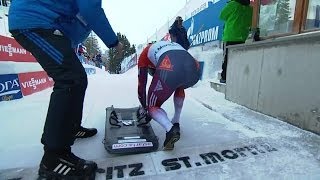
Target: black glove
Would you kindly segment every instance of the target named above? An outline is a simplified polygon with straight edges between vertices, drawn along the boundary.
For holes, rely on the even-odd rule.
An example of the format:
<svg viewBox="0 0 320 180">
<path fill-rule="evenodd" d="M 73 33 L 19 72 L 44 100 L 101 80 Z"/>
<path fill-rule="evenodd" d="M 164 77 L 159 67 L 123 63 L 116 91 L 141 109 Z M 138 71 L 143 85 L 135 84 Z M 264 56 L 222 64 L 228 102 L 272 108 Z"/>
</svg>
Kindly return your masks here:
<svg viewBox="0 0 320 180">
<path fill-rule="evenodd" d="M 146 109 L 140 106 L 138 110 L 137 111 L 137 117 L 139 124 L 136 126 L 142 126 L 148 124 L 152 119 L 152 117 L 151 117 Z"/>
<path fill-rule="evenodd" d="M 139 121 L 144 118 L 145 118 L 147 114 L 148 114 L 146 109 L 141 106 L 139 106 L 139 108 L 137 110 L 136 114 L 138 121 Z"/>
</svg>

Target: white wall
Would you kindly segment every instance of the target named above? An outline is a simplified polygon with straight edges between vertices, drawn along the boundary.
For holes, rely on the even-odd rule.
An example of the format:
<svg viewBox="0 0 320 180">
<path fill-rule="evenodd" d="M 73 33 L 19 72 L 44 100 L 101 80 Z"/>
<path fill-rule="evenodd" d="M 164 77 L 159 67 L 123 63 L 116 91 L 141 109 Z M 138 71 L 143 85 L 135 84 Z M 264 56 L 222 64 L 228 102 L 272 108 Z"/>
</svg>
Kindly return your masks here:
<svg viewBox="0 0 320 180">
<path fill-rule="evenodd" d="M 221 70 L 223 58 L 223 51 L 221 47 L 220 42 L 216 41 L 218 42 L 213 42 L 207 43 L 201 46 L 191 47 L 188 51 L 194 58 L 201 62 L 204 62 L 203 72 L 202 76 L 202 80 L 206 81 L 214 79 L 217 79 L 218 72 L 222 71 Z"/>
<path fill-rule="evenodd" d="M 0 4 L 0 35 L 5 36 L 9 36 L 11 35 L 8 30 L 8 16 L 7 18 L 9 8 L 7 7 L 1 6 Z"/>
<path fill-rule="evenodd" d="M 320 32 L 289 37 L 285 37 L 274 40 L 268 40 L 255 43 L 251 45 L 238 45 L 231 47 L 230 46 L 227 76 L 226 97 L 227 99 L 252 109 L 278 118 L 304 129 L 318 133 L 320 133 L 320 85 L 319 81 L 320 73 L 319 66 L 320 68 Z"/>
</svg>

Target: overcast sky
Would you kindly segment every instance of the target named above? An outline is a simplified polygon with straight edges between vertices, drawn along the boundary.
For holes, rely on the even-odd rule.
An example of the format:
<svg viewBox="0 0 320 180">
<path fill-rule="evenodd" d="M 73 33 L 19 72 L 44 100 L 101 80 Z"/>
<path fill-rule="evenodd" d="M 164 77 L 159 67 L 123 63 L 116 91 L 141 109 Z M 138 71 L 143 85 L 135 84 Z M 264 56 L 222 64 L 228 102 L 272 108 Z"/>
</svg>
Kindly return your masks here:
<svg viewBox="0 0 320 180">
<path fill-rule="evenodd" d="M 182 9 L 186 3 L 186 0 L 133 0 L 103 0 L 103 7 L 111 25 L 115 32 L 119 32 L 122 34 L 126 35 L 128 39 L 131 44 L 139 44 L 143 43 L 147 41 L 147 37 L 149 37 L 158 29 L 168 21 L 168 19 L 174 18 L 178 11 Z M 102 50 L 107 49 L 105 45 L 99 40 Z"/>
</svg>

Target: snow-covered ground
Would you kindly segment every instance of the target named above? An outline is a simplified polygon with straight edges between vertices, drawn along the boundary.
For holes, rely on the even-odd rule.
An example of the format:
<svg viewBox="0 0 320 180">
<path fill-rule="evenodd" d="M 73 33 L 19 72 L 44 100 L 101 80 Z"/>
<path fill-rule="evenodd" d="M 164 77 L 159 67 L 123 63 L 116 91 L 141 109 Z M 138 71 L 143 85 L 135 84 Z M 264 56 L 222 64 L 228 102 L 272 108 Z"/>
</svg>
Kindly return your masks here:
<svg viewBox="0 0 320 180">
<path fill-rule="evenodd" d="M 96 179 L 126 178 L 139 179 L 270 179 L 320 179 L 320 137 L 314 134 L 300 129 L 276 119 L 250 110 L 246 108 L 225 100 L 224 95 L 213 90 L 206 79 L 200 82 L 192 88 L 186 89 L 186 98 L 181 118 L 181 139 L 177 142 L 173 151 L 162 151 L 160 147 L 159 151 L 145 154 L 122 156 L 109 155 L 103 145 L 105 121 L 105 108 L 113 105 L 117 108 L 126 108 L 138 106 L 137 89 L 137 69 L 134 68 L 123 74 L 109 74 L 100 69 L 96 68 L 97 74 L 88 76 L 89 82 L 84 104 L 83 123 L 84 127 L 94 127 L 98 128 L 98 134 L 92 138 L 77 140 L 73 147 L 73 152 L 83 158 L 94 160 L 103 168 L 107 170 L 105 174 L 99 175 Z M 32 179 L 36 177 L 37 167 L 43 154 L 42 146 L 40 140 L 50 96 L 51 89 L 46 90 L 17 100 L 6 102 L 0 102 L 1 125 L 0 130 L 0 179 L 18 178 L 22 174 L 28 174 L 26 179 Z M 152 122 L 153 128 L 162 146 L 165 136 L 165 132 L 158 123 Z M 162 107 L 167 110 L 169 117 L 173 116 L 173 103 L 171 97 Z M 133 172 L 136 166 L 138 172 Z M 32 168 L 24 171 L 23 168 Z M 18 168 L 14 170 L 7 169 Z"/>
</svg>

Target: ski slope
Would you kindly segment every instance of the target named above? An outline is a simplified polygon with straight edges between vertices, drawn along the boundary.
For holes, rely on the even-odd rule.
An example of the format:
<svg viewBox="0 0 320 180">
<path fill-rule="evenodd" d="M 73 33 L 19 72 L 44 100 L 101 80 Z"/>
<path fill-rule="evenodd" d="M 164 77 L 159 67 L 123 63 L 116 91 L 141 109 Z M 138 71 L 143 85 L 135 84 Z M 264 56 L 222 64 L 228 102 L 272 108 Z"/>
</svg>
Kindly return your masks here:
<svg viewBox="0 0 320 180">
<path fill-rule="evenodd" d="M 115 179 L 119 178 L 132 179 L 240 179 L 320 179 L 320 137 L 314 134 L 295 127 L 274 118 L 260 114 L 228 101 L 224 99 L 224 95 L 215 91 L 209 87 L 209 83 L 205 80 L 200 82 L 192 88 L 186 89 L 186 98 L 181 117 L 181 139 L 177 142 L 173 151 L 162 151 L 160 147 L 158 152 L 134 155 L 118 156 L 108 154 L 102 143 L 104 136 L 105 118 L 106 114 L 105 109 L 113 105 L 118 108 L 128 108 L 138 106 L 137 89 L 137 69 L 136 67 L 123 74 L 109 74 L 97 68 L 97 74 L 88 76 L 89 82 L 84 104 L 83 123 L 84 127 L 94 127 L 98 129 L 98 134 L 92 138 L 77 140 L 72 148 L 74 153 L 82 158 L 96 161 L 107 172 L 97 175 L 96 179 Z M 50 95 L 52 88 L 17 100 L 6 102 L 0 102 L 1 125 L 0 130 L 0 179 L 20 178 L 25 179 L 36 179 L 38 165 L 43 154 L 42 145 L 40 141 Z M 165 136 L 165 131 L 158 123 L 152 122 L 152 126 L 162 146 Z M 162 107 L 167 110 L 168 116 L 172 117 L 174 111 L 172 97 Z"/>
</svg>

